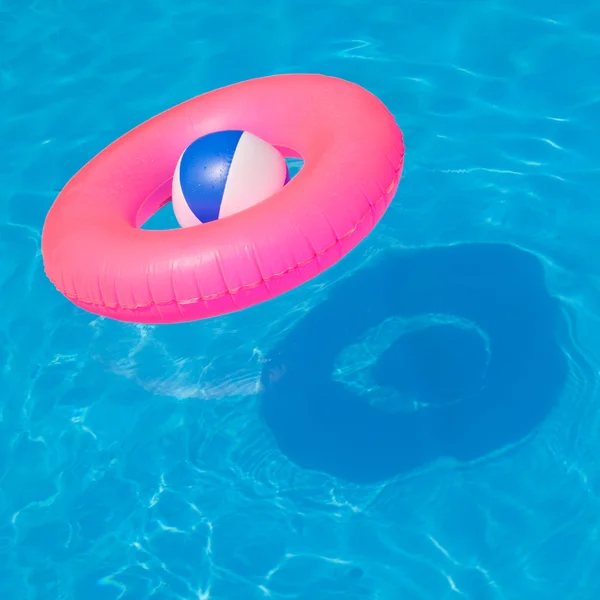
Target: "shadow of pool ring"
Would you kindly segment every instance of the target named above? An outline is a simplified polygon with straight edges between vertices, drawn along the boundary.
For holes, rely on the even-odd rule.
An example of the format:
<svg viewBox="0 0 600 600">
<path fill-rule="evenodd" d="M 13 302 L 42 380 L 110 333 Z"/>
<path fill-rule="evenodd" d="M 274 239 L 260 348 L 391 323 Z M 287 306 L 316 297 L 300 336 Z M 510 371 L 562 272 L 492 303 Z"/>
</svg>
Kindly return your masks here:
<svg viewBox="0 0 600 600">
<path fill-rule="evenodd" d="M 339 284 L 325 301 L 310 312 L 270 354 L 262 376 L 264 391 L 260 410 L 281 451 L 295 464 L 358 483 L 371 483 L 414 470 L 445 456 L 462 461 L 473 461 L 522 440 L 544 421 L 560 396 L 567 374 L 567 363 L 556 336 L 562 317 L 558 301 L 547 293 L 540 261 L 531 254 L 503 244 L 467 244 L 391 254 Z M 484 384 L 478 392 L 456 403 L 435 405 L 411 412 L 384 413 L 331 377 L 335 358 L 369 329 L 394 316 L 409 318 L 435 314 L 453 315 L 476 324 L 488 336 L 490 353 Z"/>
</svg>

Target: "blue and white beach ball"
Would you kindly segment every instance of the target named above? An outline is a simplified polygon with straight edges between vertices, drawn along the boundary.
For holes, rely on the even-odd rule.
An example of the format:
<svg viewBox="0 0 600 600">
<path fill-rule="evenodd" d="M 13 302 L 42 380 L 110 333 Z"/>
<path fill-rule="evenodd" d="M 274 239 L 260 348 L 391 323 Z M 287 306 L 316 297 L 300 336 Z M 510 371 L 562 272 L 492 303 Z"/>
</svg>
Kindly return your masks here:
<svg viewBox="0 0 600 600">
<path fill-rule="evenodd" d="M 185 150 L 177 163 L 172 186 L 172 204 L 177 221 L 184 228 L 226 217 L 250 207 L 264 200 L 283 187 L 289 178 L 289 171 L 284 157 L 277 149 L 258 137 L 246 131 L 230 130 L 208 134 L 192 142 Z"/>
</svg>

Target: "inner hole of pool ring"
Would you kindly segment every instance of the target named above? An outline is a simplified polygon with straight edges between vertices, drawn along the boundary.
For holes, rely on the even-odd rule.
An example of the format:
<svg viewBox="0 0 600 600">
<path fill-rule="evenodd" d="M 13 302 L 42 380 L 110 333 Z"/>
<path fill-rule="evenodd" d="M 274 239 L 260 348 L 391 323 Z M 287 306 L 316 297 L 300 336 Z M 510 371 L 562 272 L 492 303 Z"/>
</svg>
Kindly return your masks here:
<svg viewBox="0 0 600 600">
<path fill-rule="evenodd" d="M 333 379 L 343 384 L 379 410 L 389 412 L 408 412 L 434 406 L 446 406 L 458 403 L 474 396 L 483 389 L 491 354 L 488 336 L 475 323 L 445 315 L 428 315 L 409 320 L 399 319 L 389 319 L 370 331 L 356 344 L 345 349 L 337 359 Z"/>
<path fill-rule="evenodd" d="M 136 227 L 141 229 L 152 230 L 179 229 L 180 228 L 171 209 L 166 207 L 171 203 L 172 177 L 153 191 L 143 202 L 138 211 L 136 218 Z M 304 160 L 295 150 L 288 148 L 276 146 L 284 156 L 288 165 L 289 175 L 289 179 L 286 185 L 298 174 L 304 165 Z M 175 171 L 175 164 L 172 171 Z"/>
</svg>

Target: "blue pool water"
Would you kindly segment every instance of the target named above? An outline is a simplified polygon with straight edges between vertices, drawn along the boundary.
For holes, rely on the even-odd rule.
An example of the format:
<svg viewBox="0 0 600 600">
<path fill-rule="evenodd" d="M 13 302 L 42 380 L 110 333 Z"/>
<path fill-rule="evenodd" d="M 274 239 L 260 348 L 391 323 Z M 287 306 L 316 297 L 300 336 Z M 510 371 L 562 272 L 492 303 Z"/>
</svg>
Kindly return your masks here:
<svg viewBox="0 0 600 600">
<path fill-rule="evenodd" d="M 454 0 L 246 2 L 73 0 L 0 0 L 0 301 L 0 597 L 18 600 L 206 600 L 210 599 L 385 600 L 596 600 L 600 595 L 600 398 L 598 387 L 600 356 L 600 78 L 600 9 L 594 0 Z M 211 321 L 165 327 L 136 326 L 98 318 L 73 307 L 44 279 L 39 237 L 47 210 L 66 179 L 114 138 L 165 108 L 216 87 L 255 76 L 308 71 L 342 76 L 369 88 L 389 106 L 406 135 L 405 173 L 393 205 L 370 237 L 337 266 L 305 286 L 264 305 Z"/>
</svg>

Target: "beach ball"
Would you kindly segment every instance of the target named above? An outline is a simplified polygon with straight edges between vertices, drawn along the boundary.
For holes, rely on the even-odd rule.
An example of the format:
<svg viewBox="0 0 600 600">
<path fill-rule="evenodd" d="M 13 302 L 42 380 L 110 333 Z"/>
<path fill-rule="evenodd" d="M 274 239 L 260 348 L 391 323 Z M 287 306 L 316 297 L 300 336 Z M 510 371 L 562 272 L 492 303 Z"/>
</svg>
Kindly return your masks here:
<svg viewBox="0 0 600 600">
<path fill-rule="evenodd" d="M 228 130 L 208 134 L 195 140 L 184 150 L 176 166 L 172 186 L 172 204 L 176 219 L 183 228 L 224 218 L 250 207 L 264 200 L 282 188 L 289 179 L 289 170 L 284 157 L 276 148 L 248 131 Z"/>
</svg>

